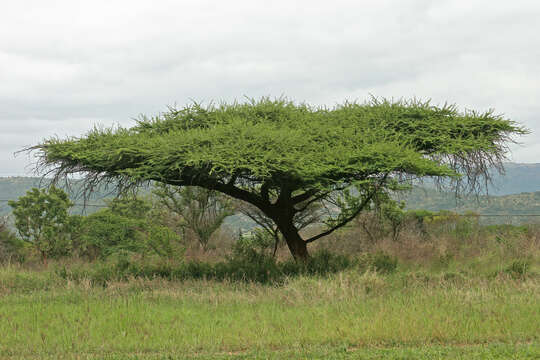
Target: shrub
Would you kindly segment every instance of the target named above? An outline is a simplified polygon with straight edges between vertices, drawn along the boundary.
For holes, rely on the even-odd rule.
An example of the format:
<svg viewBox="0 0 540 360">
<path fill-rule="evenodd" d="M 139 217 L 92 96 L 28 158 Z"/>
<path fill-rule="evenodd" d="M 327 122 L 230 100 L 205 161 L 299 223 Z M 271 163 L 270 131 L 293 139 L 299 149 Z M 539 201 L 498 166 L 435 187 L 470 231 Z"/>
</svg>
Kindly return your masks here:
<svg viewBox="0 0 540 360">
<path fill-rule="evenodd" d="M 372 269 L 378 272 L 383 273 L 393 273 L 397 268 L 398 261 L 397 258 L 385 253 L 381 251 L 379 251 L 369 257 L 369 264 Z"/>
<path fill-rule="evenodd" d="M 240 235 L 234 244 L 232 249 L 233 251 L 232 257 L 235 258 L 244 259 L 250 261 L 255 260 L 262 256 L 270 255 L 272 252 L 272 248 L 274 244 L 275 240 L 269 233 L 260 228 L 256 228 L 250 233 Z"/>
<path fill-rule="evenodd" d="M 168 227 L 157 224 L 146 224 L 146 230 L 142 231 L 145 238 L 144 242 L 147 248 L 163 259 L 181 261 L 186 250 L 183 241 L 178 234 Z"/>
<path fill-rule="evenodd" d="M 85 257 L 91 260 L 99 259 L 104 259 L 115 253 L 124 252 L 137 252 L 142 250 L 142 242 L 138 237 L 137 230 L 141 221 L 122 216 L 115 213 L 109 209 L 104 209 L 87 216 L 82 220 L 80 243 L 78 247 L 81 256 Z"/>
<path fill-rule="evenodd" d="M 249 236 L 240 236 L 234 245 L 232 255 L 228 257 L 226 261 L 220 264 L 216 265 L 216 275 L 221 279 L 228 278 L 232 280 L 247 280 L 265 283 L 283 277 L 283 273 L 279 268 L 278 264 L 269 250 L 272 245 L 272 239 L 262 231 Z"/>
<path fill-rule="evenodd" d="M 7 225 L 6 219 L 0 218 L 0 263 L 9 262 L 13 261 L 20 262 L 24 261 L 26 253 L 25 250 L 25 243 L 20 239 L 15 236 L 10 230 Z"/>
<path fill-rule="evenodd" d="M 160 224 L 159 219 L 155 218 L 151 212 L 151 206 L 143 200 L 135 198 L 136 199 L 115 199 L 109 203 L 109 208 L 101 210 L 84 218 L 81 223 L 81 234 L 78 245 L 80 255 L 91 260 L 104 259 L 112 255 L 136 253 L 143 255 L 151 253 L 168 260 L 178 260 L 182 258 L 185 250 L 179 235 L 165 225 Z"/>
<path fill-rule="evenodd" d="M 299 263 L 291 260 L 283 264 L 284 271 L 288 276 L 298 274 L 323 276 L 331 273 L 335 273 L 351 267 L 358 264 L 350 258 L 344 255 L 334 254 L 327 250 L 321 250 L 314 253 L 310 259 L 305 263 Z"/>
<path fill-rule="evenodd" d="M 277 263 L 273 257 L 266 255 L 257 255 L 257 257 L 231 257 L 224 261 L 214 263 L 198 261 L 181 262 L 175 263 L 161 261 L 141 260 L 136 260 L 124 254 L 112 256 L 105 261 L 97 262 L 89 266 L 79 266 L 61 267 L 56 270 L 57 275 L 64 279 L 79 281 L 86 279 L 90 280 L 93 284 L 104 285 L 113 280 L 124 280 L 132 277 L 153 278 L 157 277 L 173 280 L 204 279 L 222 281 L 240 281 L 279 284 L 284 282 L 288 277 L 302 275 L 311 275 L 322 276 L 340 271 L 357 264 L 343 255 L 335 255 L 328 252 L 319 252 L 314 254 L 311 260 L 305 263 L 298 263 L 293 260 Z"/>
<path fill-rule="evenodd" d="M 525 277 L 528 273 L 530 269 L 530 262 L 527 260 L 517 260 L 513 262 L 505 269 L 505 272 L 509 274 L 514 278 L 521 278 Z"/>
</svg>

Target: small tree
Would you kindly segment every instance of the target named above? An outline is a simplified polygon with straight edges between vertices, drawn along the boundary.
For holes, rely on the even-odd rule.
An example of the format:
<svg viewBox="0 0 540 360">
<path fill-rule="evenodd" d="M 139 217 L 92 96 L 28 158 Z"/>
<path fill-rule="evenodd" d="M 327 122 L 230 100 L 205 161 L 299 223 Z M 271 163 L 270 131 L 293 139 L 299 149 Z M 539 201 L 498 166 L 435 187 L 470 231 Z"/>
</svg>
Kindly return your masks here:
<svg viewBox="0 0 540 360">
<path fill-rule="evenodd" d="M 121 184 L 135 185 L 152 180 L 173 186 L 195 186 L 222 193 L 255 206 L 275 222 L 294 257 L 303 260 L 309 256 L 307 245 L 346 225 L 365 209 L 369 209 L 375 196 L 396 188 L 398 182 L 420 177 L 448 178 L 458 191 L 483 189 L 493 168 L 503 171 L 503 161 L 513 136 L 528 133 L 525 128 L 490 111 L 483 113 L 472 111 L 461 112 L 453 105 L 436 106 L 417 100 L 395 102 L 375 99 L 363 104 L 346 102 L 333 108 L 317 107 L 281 99 L 264 99 L 243 103 L 212 105 L 205 108 L 197 104 L 180 109 L 174 109 L 153 118 L 142 117 L 134 128 L 95 129 L 82 138 L 50 139 L 29 149 L 39 151 L 39 165 L 55 173 L 56 179 L 75 173 L 85 173 L 87 182 L 119 180 Z M 342 202 L 347 206 L 333 213 L 320 233 L 307 238 L 301 236 L 294 220 L 296 214 L 312 203 L 327 204 L 348 188 L 355 188 L 353 201 Z"/>
<path fill-rule="evenodd" d="M 73 205 L 64 191 L 53 186 L 47 190 L 34 188 L 28 191 L 25 196 L 20 197 L 17 201 L 9 201 L 9 205 L 13 208 L 13 214 L 15 218 L 15 225 L 21 238 L 33 246 L 40 254 L 42 260 L 45 264 L 48 257 L 55 257 L 69 253 L 71 245 L 69 242 L 68 226 L 70 219 L 68 209 Z"/>
<path fill-rule="evenodd" d="M 360 225 L 368 237 L 371 243 L 374 243 L 381 238 L 389 234 L 395 242 L 398 240 L 401 231 L 406 217 L 405 204 L 404 202 L 398 202 L 391 198 L 390 194 L 381 194 L 373 200 L 371 207 L 361 216 L 357 220 L 358 225 Z"/>
<path fill-rule="evenodd" d="M 203 251 L 207 250 L 210 239 L 214 232 L 222 225 L 225 218 L 233 214 L 233 207 L 231 201 L 218 192 L 202 188 L 188 187 L 174 187 L 162 184 L 157 184 L 153 193 L 157 197 L 159 202 L 180 218 L 179 226 L 184 230 L 187 230 L 194 234 Z"/>
</svg>

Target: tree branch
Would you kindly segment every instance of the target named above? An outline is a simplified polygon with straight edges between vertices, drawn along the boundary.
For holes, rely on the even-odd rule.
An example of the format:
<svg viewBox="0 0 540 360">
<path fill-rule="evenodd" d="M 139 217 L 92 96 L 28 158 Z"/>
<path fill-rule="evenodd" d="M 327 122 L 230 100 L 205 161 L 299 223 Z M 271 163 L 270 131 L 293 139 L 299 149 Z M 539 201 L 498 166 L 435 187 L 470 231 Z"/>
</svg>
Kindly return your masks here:
<svg viewBox="0 0 540 360">
<path fill-rule="evenodd" d="M 183 179 L 179 180 L 161 179 L 153 179 L 156 181 L 164 182 L 170 185 L 181 186 L 199 186 L 211 190 L 215 190 L 223 193 L 237 199 L 245 201 L 255 206 L 264 212 L 268 210 L 270 204 L 261 197 L 256 194 L 227 183 L 222 183 L 216 180 L 205 178 L 207 179 Z"/>
<path fill-rule="evenodd" d="M 270 186 L 268 182 L 264 182 L 261 186 L 261 190 L 260 191 L 262 197 L 265 201 L 269 202 L 269 188 Z"/>
<path fill-rule="evenodd" d="M 295 204 L 300 203 L 307 200 L 311 197 L 315 195 L 316 195 L 319 190 L 315 189 L 310 189 L 312 190 L 308 190 L 303 193 L 292 197 L 291 200 L 292 204 Z"/>
<path fill-rule="evenodd" d="M 312 199 L 302 205 L 305 205 L 300 208 L 295 210 L 299 213 L 305 211 L 309 206 L 318 201 L 324 198 L 330 194 L 334 192 L 343 190 L 350 186 L 351 185 L 345 185 L 347 186 L 342 186 L 331 190 L 329 191 L 323 192 L 318 195 Z M 313 196 L 317 193 L 316 190 L 312 196 Z M 303 195 L 305 194 L 301 194 L 299 195 Z"/>
<path fill-rule="evenodd" d="M 338 224 L 327 230 L 304 241 L 307 243 L 310 243 L 320 238 L 328 235 L 347 224 L 362 212 L 367 204 L 370 202 L 378 191 L 380 186 L 387 178 L 388 174 L 385 174 L 375 187 L 373 191 L 365 198 L 357 209 L 348 217 L 343 220 Z"/>
</svg>

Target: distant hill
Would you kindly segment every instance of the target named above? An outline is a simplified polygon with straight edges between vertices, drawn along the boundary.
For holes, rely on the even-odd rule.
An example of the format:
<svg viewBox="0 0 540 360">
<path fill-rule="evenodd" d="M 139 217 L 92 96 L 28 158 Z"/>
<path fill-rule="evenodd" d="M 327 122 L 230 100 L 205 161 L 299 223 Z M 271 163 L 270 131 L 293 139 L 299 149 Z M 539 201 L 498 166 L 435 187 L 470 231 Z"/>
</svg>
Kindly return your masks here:
<svg viewBox="0 0 540 360">
<path fill-rule="evenodd" d="M 525 223 L 540 223 L 540 191 L 534 192 L 525 192 L 518 194 L 495 196 L 468 196 L 456 198 L 454 194 L 449 192 L 440 192 L 436 190 L 427 188 L 415 188 L 409 192 L 398 195 L 399 200 L 405 201 L 407 209 L 420 209 L 432 211 L 448 210 L 462 214 L 471 211 L 480 214 L 487 215 L 482 217 L 483 223 L 510 223 L 514 224 Z M 532 214 L 534 216 L 524 216 Z"/>
<path fill-rule="evenodd" d="M 0 216 L 7 214 L 11 211 L 11 209 L 5 200 L 14 200 L 23 195 L 29 190 L 35 187 L 40 188 L 45 188 L 50 184 L 50 180 L 36 177 L 0 177 Z M 91 195 L 88 200 L 88 204 L 104 205 L 103 199 L 111 196 L 110 192 L 104 189 L 100 189 Z M 74 203 L 83 203 L 80 194 L 80 187 L 75 181 L 70 183 L 71 190 L 69 192 Z M 74 213 L 82 213 L 83 211 L 86 213 L 90 213 L 99 208 L 93 206 L 89 206 L 84 209 L 82 206 L 76 206 L 72 209 Z"/>
<path fill-rule="evenodd" d="M 9 177 L 5 178 L 0 178 L 0 216 L 10 212 L 11 209 L 8 205 L 4 200 L 12 200 L 16 199 L 20 196 L 25 194 L 27 190 L 31 189 L 33 187 L 41 187 L 40 181 L 38 178 L 22 177 Z"/>
<path fill-rule="evenodd" d="M 540 214 L 540 191 L 536 192 L 525 192 L 518 194 L 495 196 L 465 196 L 456 198 L 454 193 L 448 192 L 441 192 L 434 189 L 416 187 L 409 192 L 400 194 L 398 199 L 406 202 L 406 208 L 411 209 L 423 209 L 431 211 L 446 210 L 450 210 L 462 213 L 468 211 L 473 211 L 485 214 L 532 214 L 530 213 Z"/>
<path fill-rule="evenodd" d="M 530 164 L 507 163 L 505 166 L 506 173 L 504 176 L 496 175 L 494 177 L 494 186 L 489 186 L 489 193 L 493 195 L 505 195 L 516 194 L 524 192 L 535 192 L 540 191 L 540 163 Z"/>
<path fill-rule="evenodd" d="M 461 199 L 456 199 L 453 193 L 447 193 L 439 192 L 426 186 L 420 188 L 416 188 L 407 194 L 400 195 L 401 199 L 405 200 L 408 208 L 432 210 L 436 211 L 444 209 L 458 211 L 474 210 L 479 212 L 492 214 L 503 213 L 540 213 L 540 163 L 530 164 L 505 163 L 506 172 L 504 176 L 494 174 L 494 184 L 488 188 L 490 197 L 465 197 Z M 7 177 L 0 179 L 0 200 L 16 199 L 33 187 L 44 187 L 48 185 L 47 181 L 40 178 L 26 177 Z M 111 193 L 102 189 L 91 196 L 90 203 L 97 204 L 103 204 L 103 198 L 110 197 Z M 8 213 L 10 209 L 6 202 L 0 201 L 0 215 Z M 76 194 L 78 189 L 76 181 L 71 186 Z M 88 207 L 85 211 L 92 212 L 95 208 Z M 82 207 L 76 207 L 76 212 L 82 211 Z M 75 199 L 79 204 L 81 199 Z"/>
<path fill-rule="evenodd" d="M 530 164 L 506 163 L 504 176 L 497 173 L 493 173 L 493 184 L 488 187 L 488 196 L 464 196 L 457 198 L 453 192 L 441 192 L 427 185 L 415 187 L 412 191 L 399 195 L 399 199 L 405 201 L 407 209 L 423 209 L 432 211 L 449 210 L 461 213 L 468 211 L 494 215 L 507 214 L 521 215 L 526 214 L 540 214 L 540 163 Z"/>
</svg>

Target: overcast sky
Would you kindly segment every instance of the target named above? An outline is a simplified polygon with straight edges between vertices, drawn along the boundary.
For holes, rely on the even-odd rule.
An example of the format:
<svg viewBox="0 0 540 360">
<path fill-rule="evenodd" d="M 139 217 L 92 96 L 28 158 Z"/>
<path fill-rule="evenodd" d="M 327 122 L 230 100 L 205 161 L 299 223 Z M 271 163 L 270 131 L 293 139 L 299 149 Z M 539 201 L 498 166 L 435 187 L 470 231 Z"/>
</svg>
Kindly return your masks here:
<svg viewBox="0 0 540 360">
<path fill-rule="evenodd" d="M 14 152 L 50 136 L 82 135 L 95 124 L 130 126 L 139 114 L 156 114 L 172 104 L 182 105 L 191 101 L 230 100 L 252 97 L 285 95 L 292 99 L 331 106 L 346 99 L 363 101 L 370 96 L 431 98 L 434 103 L 455 102 L 461 109 L 494 110 L 531 128 L 532 134 L 521 139 L 523 145 L 513 148 L 511 159 L 518 162 L 540 162 L 540 1 L 464 0 L 326 1 L 234 1 L 119 1 L 52 1 L 1 0 L 0 12 L 0 176 L 31 174 L 30 159 L 25 155 L 13 156 Z"/>
</svg>

